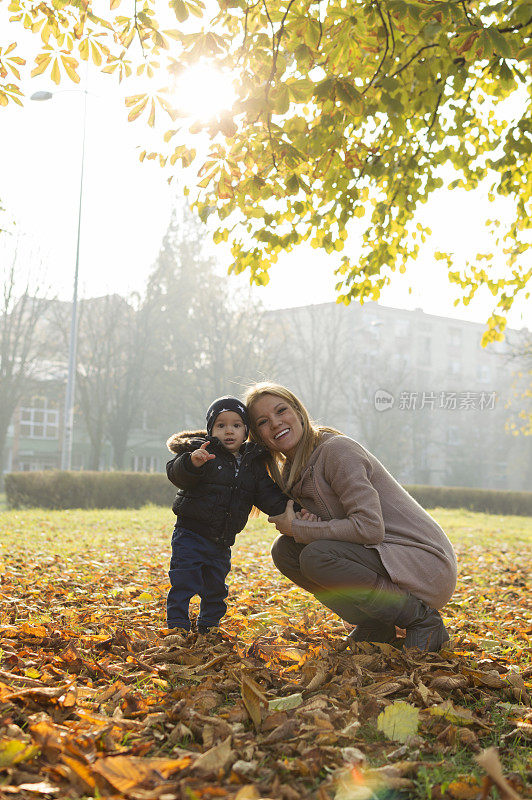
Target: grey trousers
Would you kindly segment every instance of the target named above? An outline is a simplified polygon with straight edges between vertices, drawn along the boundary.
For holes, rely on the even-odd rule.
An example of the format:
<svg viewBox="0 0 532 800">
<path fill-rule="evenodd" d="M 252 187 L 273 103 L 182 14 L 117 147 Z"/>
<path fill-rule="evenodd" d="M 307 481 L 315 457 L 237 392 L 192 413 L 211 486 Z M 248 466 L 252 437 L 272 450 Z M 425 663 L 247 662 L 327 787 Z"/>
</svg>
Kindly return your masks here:
<svg viewBox="0 0 532 800">
<path fill-rule="evenodd" d="M 356 625 L 375 618 L 363 612 L 365 606 L 371 607 L 371 597 L 380 577 L 390 580 L 390 576 L 386 570 L 377 551 L 356 543 L 331 540 L 318 540 L 308 544 L 297 543 L 291 536 L 281 535 L 274 541 L 271 552 L 274 563 L 281 573 L 302 588 L 313 594 L 320 602 L 347 622 Z M 398 602 L 399 596 L 390 596 L 390 601 L 394 604 Z"/>
</svg>

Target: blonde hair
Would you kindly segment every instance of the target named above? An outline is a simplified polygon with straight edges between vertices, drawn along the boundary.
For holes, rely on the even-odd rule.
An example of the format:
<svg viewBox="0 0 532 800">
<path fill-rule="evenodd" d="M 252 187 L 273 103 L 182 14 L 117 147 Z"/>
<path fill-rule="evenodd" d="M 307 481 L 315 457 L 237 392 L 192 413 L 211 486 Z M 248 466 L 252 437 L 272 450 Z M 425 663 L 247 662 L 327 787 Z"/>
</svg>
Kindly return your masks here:
<svg viewBox="0 0 532 800">
<path fill-rule="evenodd" d="M 272 477 L 282 490 L 288 494 L 300 476 L 312 453 L 319 443 L 322 433 L 327 432 L 341 434 L 336 429 L 319 425 L 313 421 L 303 403 L 288 389 L 282 385 L 271 382 L 263 382 L 252 385 L 245 394 L 245 402 L 248 410 L 250 421 L 250 440 L 263 445 L 259 432 L 251 414 L 251 410 L 254 404 L 265 395 L 270 395 L 278 397 L 285 401 L 299 416 L 303 429 L 302 436 L 298 444 L 292 462 L 281 453 L 269 451 L 267 458 L 267 466 Z"/>
</svg>

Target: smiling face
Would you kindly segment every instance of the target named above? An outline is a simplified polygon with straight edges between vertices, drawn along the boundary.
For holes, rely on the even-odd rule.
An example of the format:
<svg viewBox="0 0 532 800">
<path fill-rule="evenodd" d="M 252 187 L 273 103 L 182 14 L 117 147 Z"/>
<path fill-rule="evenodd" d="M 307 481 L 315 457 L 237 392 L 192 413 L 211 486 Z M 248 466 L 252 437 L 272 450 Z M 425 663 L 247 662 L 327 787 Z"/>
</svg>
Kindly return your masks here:
<svg viewBox="0 0 532 800">
<path fill-rule="evenodd" d="M 216 418 L 212 430 L 212 435 L 219 439 L 228 451 L 234 453 L 238 451 L 246 438 L 246 432 L 244 423 L 240 415 L 232 411 L 223 411 Z"/>
<path fill-rule="evenodd" d="M 280 452 L 291 460 L 303 434 L 303 426 L 299 416 L 289 403 L 279 396 L 269 394 L 265 394 L 254 402 L 249 411 L 250 416 L 262 442 L 271 451 Z"/>
</svg>

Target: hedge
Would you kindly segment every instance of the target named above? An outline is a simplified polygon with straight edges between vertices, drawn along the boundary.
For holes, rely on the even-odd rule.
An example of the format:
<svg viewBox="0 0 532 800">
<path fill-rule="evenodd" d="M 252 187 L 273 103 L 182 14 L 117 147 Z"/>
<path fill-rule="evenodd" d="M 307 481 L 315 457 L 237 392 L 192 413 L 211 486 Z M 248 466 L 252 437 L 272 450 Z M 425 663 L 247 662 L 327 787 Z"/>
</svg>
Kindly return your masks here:
<svg viewBox="0 0 532 800">
<path fill-rule="evenodd" d="M 48 470 L 44 471 L 10 473 L 5 476 L 5 489 L 8 508 L 36 507 L 54 509 L 87 508 L 138 508 L 149 503 L 170 507 L 176 490 L 168 480 L 165 474 L 129 472 L 65 471 Z"/>
<path fill-rule="evenodd" d="M 431 486 L 425 485 L 412 485 L 404 487 L 414 499 L 425 508 L 461 508 L 473 511 L 486 513 L 508 515 L 532 516 L 532 492 L 499 490 L 488 490 L 475 488 Z"/>
<path fill-rule="evenodd" d="M 4 477 L 7 500 L 9 508 L 34 507 L 56 509 L 79 508 L 138 508 L 147 504 L 170 506 L 176 490 L 169 482 L 166 475 L 134 472 L 66 472 L 50 471 L 9 473 Z M 423 507 L 464 508 L 472 511 L 508 515 L 532 515 L 532 492 L 520 492 L 454 487 L 442 487 L 414 485 L 404 487 Z"/>
</svg>

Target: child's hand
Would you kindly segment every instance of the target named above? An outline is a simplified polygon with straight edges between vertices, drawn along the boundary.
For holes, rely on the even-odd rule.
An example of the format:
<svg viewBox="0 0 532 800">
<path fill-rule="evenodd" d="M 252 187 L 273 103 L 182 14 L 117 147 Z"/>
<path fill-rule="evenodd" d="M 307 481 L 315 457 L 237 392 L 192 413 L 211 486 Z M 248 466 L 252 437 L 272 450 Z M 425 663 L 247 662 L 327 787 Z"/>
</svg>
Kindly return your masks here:
<svg viewBox="0 0 532 800">
<path fill-rule="evenodd" d="M 207 452 L 206 449 L 209 446 L 210 442 L 205 442 L 200 448 L 196 450 L 191 453 L 191 460 L 192 464 L 196 467 L 200 467 L 209 460 L 216 458 L 216 456 Z"/>
<path fill-rule="evenodd" d="M 296 518 L 302 520 L 315 522 L 322 520 L 318 516 L 303 508 L 301 511 L 296 513 Z"/>
</svg>

